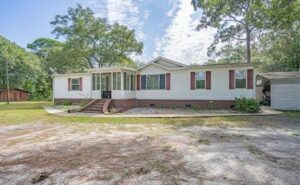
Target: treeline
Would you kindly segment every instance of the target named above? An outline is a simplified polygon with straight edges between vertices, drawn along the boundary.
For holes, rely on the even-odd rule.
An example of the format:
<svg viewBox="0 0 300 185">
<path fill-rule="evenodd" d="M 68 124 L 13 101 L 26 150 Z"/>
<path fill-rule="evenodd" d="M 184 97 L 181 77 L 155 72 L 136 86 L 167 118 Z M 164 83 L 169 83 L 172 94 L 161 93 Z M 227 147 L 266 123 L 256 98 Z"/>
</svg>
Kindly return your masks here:
<svg viewBox="0 0 300 185">
<path fill-rule="evenodd" d="M 50 99 L 52 90 L 51 75 L 58 73 L 81 72 L 88 68 L 108 67 L 117 65 L 124 66 L 136 67 L 136 63 L 132 60 L 130 56 L 135 55 L 141 55 L 144 43 L 138 41 L 135 36 L 135 31 L 127 28 L 126 26 L 115 23 L 110 25 L 106 19 L 96 17 L 91 9 L 79 6 L 69 9 L 66 15 L 57 15 L 51 23 L 54 28 L 52 32 L 57 39 L 43 38 L 39 38 L 27 45 L 27 50 L 24 49 L 12 42 L 0 36 L 0 89 L 6 88 L 6 76 L 5 69 L 6 61 L 8 64 L 8 70 L 11 88 L 20 88 L 31 92 L 31 100 Z"/>
<path fill-rule="evenodd" d="M 212 27 L 217 29 L 214 41 L 208 49 L 208 55 L 212 58 L 209 63 L 224 63 L 249 62 L 257 63 L 260 71 L 298 71 L 300 67 L 300 0 L 211 0 L 207 1 L 201 0 L 192 0 L 195 9 L 201 8 L 202 14 L 198 28 L 200 30 L 208 27 Z"/>
</svg>

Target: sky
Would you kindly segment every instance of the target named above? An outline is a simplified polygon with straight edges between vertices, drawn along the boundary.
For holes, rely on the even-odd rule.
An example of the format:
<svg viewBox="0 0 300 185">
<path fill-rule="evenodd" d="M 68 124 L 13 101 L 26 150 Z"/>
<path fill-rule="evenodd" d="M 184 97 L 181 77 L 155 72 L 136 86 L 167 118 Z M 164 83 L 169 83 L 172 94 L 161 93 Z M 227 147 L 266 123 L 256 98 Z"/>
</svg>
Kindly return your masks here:
<svg viewBox="0 0 300 185">
<path fill-rule="evenodd" d="M 200 64 L 207 61 L 207 49 L 213 41 L 213 36 L 215 32 L 213 28 L 197 31 L 196 27 L 199 22 L 199 18 L 201 15 L 201 10 L 195 11 L 191 4 L 191 0 L 25 0 L 0 1 L 0 35 L 1 35 L 25 48 L 27 44 L 32 42 L 37 38 L 44 37 L 55 38 L 50 32 L 54 29 L 50 24 L 55 15 L 65 15 L 69 7 L 74 7 L 78 4 L 89 7 L 94 11 L 96 16 L 107 18 L 110 23 L 118 22 L 136 30 L 136 36 L 139 41 L 143 41 L 144 45 L 143 55 L 134 58 L 146 62 L 160 56 L 164 57 L 187 64 L 196 63 Z"/>
</svg>

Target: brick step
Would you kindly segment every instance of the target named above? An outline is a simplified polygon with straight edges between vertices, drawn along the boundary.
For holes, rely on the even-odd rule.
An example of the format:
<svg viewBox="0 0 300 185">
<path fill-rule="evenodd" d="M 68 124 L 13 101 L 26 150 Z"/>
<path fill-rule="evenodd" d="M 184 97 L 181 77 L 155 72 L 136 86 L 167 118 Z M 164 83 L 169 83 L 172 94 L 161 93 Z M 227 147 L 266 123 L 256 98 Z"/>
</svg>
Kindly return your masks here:
<svg viewBox="0 0 300 185">
<path fill-rule="evenodd" d="M 107 100 L 108 99 L 101 99 L 103 100 L 98 100 L 93 102 L 93 103 L 88 106 L 84 108 L 85 109 L 81 111 L 83 112 L 90 113 L 103 113 L 103 111 L 104 105 Z"/>
</svg>

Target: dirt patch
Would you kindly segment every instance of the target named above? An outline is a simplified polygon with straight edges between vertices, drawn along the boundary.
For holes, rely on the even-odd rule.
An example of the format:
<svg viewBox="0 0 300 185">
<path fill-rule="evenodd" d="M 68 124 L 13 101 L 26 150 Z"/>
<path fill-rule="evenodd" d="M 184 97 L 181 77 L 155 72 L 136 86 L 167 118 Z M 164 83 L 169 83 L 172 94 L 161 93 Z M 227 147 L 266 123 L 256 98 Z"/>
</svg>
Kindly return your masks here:
<svg viewBox="0 0 300 185">
<path fill-rule="evenodd" d="M 257 147 L 253 145 L 248 145 L 247 147 L 249 151 L 249 152 L 258 157 L 262 159 L 267 160 L 274 162 L 277 162 L 279 159 L 279 157 L 276 157 L 263 151 Z"/>
<path fill-rule="evenodd" d="M 178 153 L 173 149 L 151 136 L 145 136 L 135 133 L 129 133 L 120 131 L 103 135 L 92 133 L 75 137 L 76 136 L 65 131 L 59 134 L 64 134 L 64 138 L 57 142 L 51 142 L 45 138 L 38 141 L 33 141 L 41 144 L 34 148 L 29 145 L 20 151 L 18 147 L 21 143 L 12 150 L 9 145 L 1 154 L 0 169 L 0 180 L 1 184 L 14 184 L 23 183 L 28 184 L 32 183 L 49 182 L 53 183 L 59 178 L 61 182 L 70 183 L 75 179 L 74 173 L 85 178 L 85 182 L 95 181 L 99 183 L 110 184 L 122 184 L 123 181 L 133 181 L 139 176 L 145 176 L 146 180 L 151 181 L 157 178 L 161 184 L 175 184 L 181 181 L 178 178 L 179 174 L 183 174 L 188 175 L 185 169 L 182 159 L 182 155 Z M 21 180 L 11 178 L 18 173 Z M 31 134 L 32 137 L 37 137 L 37 134 Z M 157 176 L 148 175 L 155 173 Z M 14 168 L 19 165 L 21 168 Z"/>
<path fill-rule="evenodd" d="M 146 124 L 61 124 L 45 125 L 41 123 L 30 125 L 25 125 L 1 127 L 0 160 L 0 184 L 129 184 L 186 184 L 190 185 L 209 184 L 298 184 L 300 171 L 300 138 L 291 134 L 300 132 L 299 124 L 291 122 L 274 127 L 257 124 L 253 127 L 241 128 L 216 126 L 212 127 L 193 124 L 182 126 L 178 125 Z"/>
</svg>

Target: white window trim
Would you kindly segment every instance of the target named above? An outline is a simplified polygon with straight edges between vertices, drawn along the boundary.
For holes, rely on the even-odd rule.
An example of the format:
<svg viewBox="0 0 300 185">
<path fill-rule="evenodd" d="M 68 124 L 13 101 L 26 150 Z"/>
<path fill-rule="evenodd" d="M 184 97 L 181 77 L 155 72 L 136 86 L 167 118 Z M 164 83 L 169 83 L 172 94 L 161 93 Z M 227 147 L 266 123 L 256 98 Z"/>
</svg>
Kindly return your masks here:
<svg viewBox="0 0 300 185">
<path fill-rule="evenodd" d="M 118 71 L 117 72 L 112 72 L 112 91 L 121 91 L 122 89 L 122 72 Z M 116 84 L 116 89 L 114 89 L 114 73 L 116 74 L 116 77 L 115 81 L 116 79 L 116 83 L 115 86 Z M 120 87 L 118 90 L 118 74 L 120 74 L 120 80 L 119 78 L 120 82 Z"/>
<path fill-rule="evenodd" d="M 80 91 L 80 78 L 71 78 L 71 85 L 70 83 L 71 87 L 70 90 L 73 91 Z M 73 90 L 73 85 L 78 85 L 78 89 L 77 90 Z M 73 84 L 73 80 L 78 80 L 78 84 Z"/>
<path fill-rule="evenodd" d="M 95 91 L 101 91 L 101 73 L 92 73 L 92 90 Z M 97 84 L 98 80 L 98 74 L 99 76 L 99 89 L 97 89 L 97 88 L 98 82 Z M 94 80 L 93 76 L 94 77 L 95 75 L 95 82 Z M 95 89 L 93 88 L 95 85 Z"/>
</svg>

